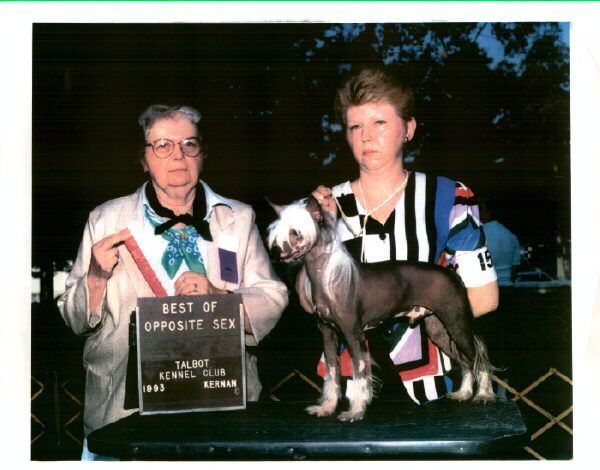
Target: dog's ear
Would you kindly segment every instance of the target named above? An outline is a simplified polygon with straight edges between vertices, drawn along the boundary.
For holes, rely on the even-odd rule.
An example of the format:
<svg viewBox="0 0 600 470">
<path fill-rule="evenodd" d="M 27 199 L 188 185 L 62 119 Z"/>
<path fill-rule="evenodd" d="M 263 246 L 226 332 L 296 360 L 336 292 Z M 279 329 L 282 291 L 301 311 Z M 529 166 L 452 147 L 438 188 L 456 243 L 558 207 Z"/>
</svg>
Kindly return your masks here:
<svg viewBox="0 0 600 470">
<path fill-rule="evenodd" d="M 265 198 L 268 203 L 279 217 L 280 216 L 282 209 L 283 211 L 283 206 L 282 206 L 275 204 L 268 199 L 269 198 L 265 196 Z"/>
<path fill-rule="evenodd" d="M 320 205 L 314 196 L 311 194 L 308 198 L 306 208 L 309 213 L 314 220 L 319 223 L 323 221 L 323 217 Z"/>
</svg>

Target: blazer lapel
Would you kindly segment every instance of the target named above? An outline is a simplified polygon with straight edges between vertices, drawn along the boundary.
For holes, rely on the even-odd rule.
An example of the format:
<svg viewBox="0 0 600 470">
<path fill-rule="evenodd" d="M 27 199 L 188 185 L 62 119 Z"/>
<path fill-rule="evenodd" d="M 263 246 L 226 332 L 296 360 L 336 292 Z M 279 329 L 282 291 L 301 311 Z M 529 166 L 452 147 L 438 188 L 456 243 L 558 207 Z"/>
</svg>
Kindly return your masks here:
<svg viewBox="0 0 600 470">
<path fill-rule="evenodd" d="M 218 248 L 218 238 L 221 233 L 226 233 L 229 227 L 234 223 L 234 219 L 232 209 L 224 204 L 218 205 L 213 206 L 209 221 L 209 226 L 213 241 L 208 243 L 207 261 L 207 265 L 216 268 L 210 270 L 210 281 L 217 287 L 225 290 L 229 284 L 221 279 L 220 270 L 220 262 Z M 146 281 L 126 247 L 123 244 L 119 249 L 120 260 L 123 264 L 123 268 L 126 272 L 136 297 L 150 297 L 154 295 L 150 287 Z M 132 199 L 131 204 L 124 207 L 119 216 L 117 223 L 120 228 L 124 228 L 133 223 L 144 223 L 144 217 L 141 206 L 143 186 L 136 192 L 136 197 Z"/>
</svg>

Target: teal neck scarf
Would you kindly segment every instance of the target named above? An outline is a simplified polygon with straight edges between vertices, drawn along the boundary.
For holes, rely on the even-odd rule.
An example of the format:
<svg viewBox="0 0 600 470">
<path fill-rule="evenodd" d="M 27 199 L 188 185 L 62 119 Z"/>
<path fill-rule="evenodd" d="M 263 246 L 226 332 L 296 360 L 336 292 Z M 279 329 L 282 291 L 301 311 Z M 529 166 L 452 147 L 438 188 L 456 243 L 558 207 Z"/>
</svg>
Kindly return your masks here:
<svg viewBox="0 0 600 470">
<path fill-rule="evenodd" d="M 184 260 L 191 271 L 207 276 L 207 272 L 200 253 L 197 242 L 199 237 L 198 233 L 194 227 L 190 225 L 182 229 L 170 228 L 159 235 L 169 242 L 162 256 L 161 263 L 170 279 L 172 279 L 178 271 Z M 147 205 L 145 205 L 145 215 L 149 222 L 155 227 L 164 223 L 165 219 L 159 216 Z"/>
</svg>

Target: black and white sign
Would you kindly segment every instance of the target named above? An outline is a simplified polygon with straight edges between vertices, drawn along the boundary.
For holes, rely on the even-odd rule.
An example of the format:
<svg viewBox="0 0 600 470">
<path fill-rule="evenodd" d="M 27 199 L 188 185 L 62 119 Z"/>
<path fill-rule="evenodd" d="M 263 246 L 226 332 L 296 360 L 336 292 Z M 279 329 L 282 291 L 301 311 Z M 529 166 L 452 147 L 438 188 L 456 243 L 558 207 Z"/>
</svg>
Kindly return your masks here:
<svg viewBox="0 0 600 470">
<path fill-rule="evenodd" d="M 140 414 L 171 413 L 179 412 L 244 409 L 246 405 L 243 307 L 242 296 L 235 294 L 222 295 L 209 295 L 139 298 L 137 309 L 138 385 Z"/>
</svg>

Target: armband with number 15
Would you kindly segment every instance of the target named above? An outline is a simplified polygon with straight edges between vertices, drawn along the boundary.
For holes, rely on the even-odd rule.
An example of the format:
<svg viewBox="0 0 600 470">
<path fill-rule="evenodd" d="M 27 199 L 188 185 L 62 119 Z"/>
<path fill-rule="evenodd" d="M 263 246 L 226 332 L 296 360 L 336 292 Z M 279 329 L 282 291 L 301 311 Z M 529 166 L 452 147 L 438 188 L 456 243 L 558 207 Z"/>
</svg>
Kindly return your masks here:
<svg viewBox="0 0 600 470">
<path fill-rule="evenodd" d="M 472 287 L 478 287 L 497 280 L 497 275 L 488 249 L 485 246 L 479 249 L 471 251 L 456 251 L 455 255 L 458 267 L 457 271 L 467 288 Z"/>
</svg>

